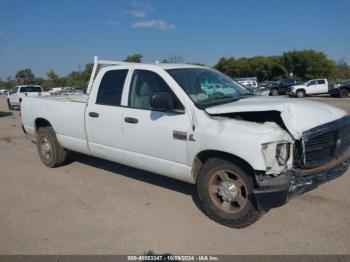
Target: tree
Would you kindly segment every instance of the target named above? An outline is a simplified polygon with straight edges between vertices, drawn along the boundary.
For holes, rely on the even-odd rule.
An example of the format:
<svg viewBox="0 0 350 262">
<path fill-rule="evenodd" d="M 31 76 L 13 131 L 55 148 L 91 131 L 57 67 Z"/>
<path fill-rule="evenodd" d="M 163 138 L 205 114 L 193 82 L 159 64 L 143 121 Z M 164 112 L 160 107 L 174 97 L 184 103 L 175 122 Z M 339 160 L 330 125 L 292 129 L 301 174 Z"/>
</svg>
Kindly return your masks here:
<svg viewBox="0 0 350 262">
<path fill-rule="evenodd" d="M 336 69 L 336 65 L 332 60 L 328 59 L 326 55 L 322 52 L 318 52 L 314 50 L 303 50 L 299 51 L 294 51 L 284 52 L 281 58 L 281 62 L 286 69 L 290 73 L 294 73 L 295 76 L 300 79 L 305 80 L 317 78 L 325 78 L 334 79 Z"/>
<path fill-rule="evenodd" d="M 233 57 L 228 58 L 221 58 L 217 64 L 214 67 L 218 70 L 232 77 L 257 77 L 259 81 L 268 80 L 277 80 L 286 77 L 288 71 L 280 63 L 279 57 L 273 56 L 268 57 L 260 56 L 249 58 L 245 58 L 245 57 L 237 59 Z"/>
<path fill-rule="evenodd" d="M 26 69 L 20 70 L 17 72 L 15 76 L 18 83 L 23 84 L 32 84 L 34 83 L 34 79 L 35 77 L 31 70 L 32 69 L 27 68 Z"/>
<path fill-rule="evenodd" d="M 47 74 L 48 79 L 52 82 L 54 83 L 58 81 L 59 77 L 53 70 L 50 70 Z"/>
<path fill-rule="evenodd" d="M 131 55 L 128 55 L 126 59 L 122 60 L 125 62 L 141 63 L 143 56 L 140 54 L 135 54 Z"/>
<path fill-rule="evenodd" d="M 336 79 L 338 80 L 342 80 L 349 79 L 350 77 L 350 66 L 346 63 L 344 58 L 343 58 L 337 63 L 336 68 Z"/>
</svg>

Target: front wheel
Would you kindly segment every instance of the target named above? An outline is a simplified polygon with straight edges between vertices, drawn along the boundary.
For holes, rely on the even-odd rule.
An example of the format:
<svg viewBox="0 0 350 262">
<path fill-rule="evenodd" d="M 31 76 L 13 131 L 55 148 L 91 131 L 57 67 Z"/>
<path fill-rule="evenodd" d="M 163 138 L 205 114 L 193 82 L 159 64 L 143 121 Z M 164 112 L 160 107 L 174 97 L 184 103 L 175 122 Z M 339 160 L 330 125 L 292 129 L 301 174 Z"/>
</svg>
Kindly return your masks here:
<svg viewBox="0 0 350 262">
<path fill-rule="evenodd" d="M 40 158 L 45 165 L 52 168 L 60 166 L 64 164 L 67 158 L 67 151 L 59 145 L 57 140 L 56 135 L 52 127 L 42 127 L 38 129 L 37 138 L 37 150 Z"/>
<path fill-rule="evenodd" d="M 299 90 L 296 92 L 296 96 L 299 98 L 301 98 L 305 96 L 305 91 L 303 90 Z"/>
<path fill-rule="evenodd" d="M 253 195 L 253 183 L 251 178 L 238 166 L 226 160 L 216 158 L 212 158 L 205 162 L 198 176 L 197 183 L 197 190 L 202 209 L 206 215 L 215 221 L 223 225 L 234 228 L 241 228 L 246 227 L 254 223 L 262 216 L 263 212 L 256 207 Z"/>
</svg>

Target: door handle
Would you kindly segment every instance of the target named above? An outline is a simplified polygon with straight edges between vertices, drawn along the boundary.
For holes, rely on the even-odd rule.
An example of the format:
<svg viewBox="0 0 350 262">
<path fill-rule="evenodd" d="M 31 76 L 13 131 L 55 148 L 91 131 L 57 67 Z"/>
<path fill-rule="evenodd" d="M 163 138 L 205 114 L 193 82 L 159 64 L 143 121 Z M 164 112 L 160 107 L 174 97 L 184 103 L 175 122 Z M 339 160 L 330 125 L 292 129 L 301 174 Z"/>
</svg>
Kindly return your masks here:
<svg viewBox="0 0 350 262">
<path fill-rule="evenodd" d="M 99 114 L 95 112 L 89 112 L 89 116 L 92 117 L 96 118 L 99 117 Z"/>
<path fill-rule="evenodd" d="M 129 117 L 127 117 L 123 120 L 126 120 L 124 121 L 128 123 L 137 124 L 138 123 L 138 119 Z"/>
</svg>

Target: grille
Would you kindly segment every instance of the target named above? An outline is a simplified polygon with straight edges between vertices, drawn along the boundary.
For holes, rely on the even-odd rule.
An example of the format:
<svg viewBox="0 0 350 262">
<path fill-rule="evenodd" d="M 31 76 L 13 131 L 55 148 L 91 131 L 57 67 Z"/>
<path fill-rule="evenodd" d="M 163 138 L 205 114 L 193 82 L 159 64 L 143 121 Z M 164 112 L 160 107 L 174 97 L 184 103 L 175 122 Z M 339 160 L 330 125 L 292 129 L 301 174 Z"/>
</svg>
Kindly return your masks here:
<svg viewBox="0 0 350 262">
<path fill-rule="evenodd" d="M 301 152 L 299 154 L 301 158 L 300 161 L 302 168 L 313 168 L 319 166 L 328 162 L 336 158 L 342 154 L 349 149 L 350 143 L 350 117 L 346 117 L 312 129 L 304 133 L 301 144 L 302 148 Z"/>
</svg>

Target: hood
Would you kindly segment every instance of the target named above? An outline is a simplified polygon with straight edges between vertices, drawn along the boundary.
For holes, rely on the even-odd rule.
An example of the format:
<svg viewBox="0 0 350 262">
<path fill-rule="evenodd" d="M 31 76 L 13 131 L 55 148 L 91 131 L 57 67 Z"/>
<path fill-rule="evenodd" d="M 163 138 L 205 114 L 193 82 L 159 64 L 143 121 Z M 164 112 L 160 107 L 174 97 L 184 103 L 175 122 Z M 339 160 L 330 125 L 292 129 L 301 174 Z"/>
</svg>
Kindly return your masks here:
<svg viewBox="0 0 350 262">
<path fill-rule="evenodd" d="M 218 115 L 243 112 L 254 112 L 275 111 L 279 111 L 282 120 L 286 128 L 294 138 L 297 140 L 301 138 L 304 131 L 308 130 L 315 127 L 341 118 L 347 115 L 345 111 L 336 107 L 321 103 L 307 100 L 289 98 L 259 97 L 253 97 L 251 98 L 242 99 L 235 102 L 207 108 L 204 110 L 211 115 Z"/>
</svg>

